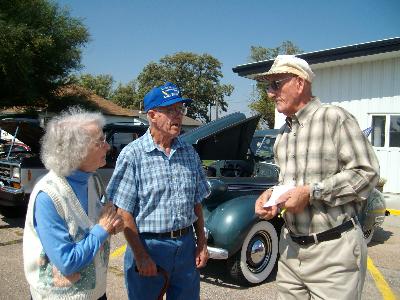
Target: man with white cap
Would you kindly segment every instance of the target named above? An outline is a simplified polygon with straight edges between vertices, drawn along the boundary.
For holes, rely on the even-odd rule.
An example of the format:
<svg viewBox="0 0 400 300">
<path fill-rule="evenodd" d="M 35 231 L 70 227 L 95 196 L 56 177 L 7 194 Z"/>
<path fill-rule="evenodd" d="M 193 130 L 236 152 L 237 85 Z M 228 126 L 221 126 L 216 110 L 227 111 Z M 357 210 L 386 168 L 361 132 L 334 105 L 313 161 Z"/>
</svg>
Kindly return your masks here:
<svg viewBox="0 0 400 300">
<path fill-rule="evenodd" d="M 267 190 L 256 200 L 255 211 L 260 218 L 271 219 L 280 212 L 286 223 L 281 232 L 277 280 L 280 299 L 360 299 L 366 272 L 367 249 L 357 217 L 365 206 L 366 200 L 379 178 L 379 165 L 375 154 L 367 138 L 363 135 L 355 118 L 341 107 L 323 104 L 313 96 L 311 86 L 314 74 L 306 61 L 298 57 L 287 55 L 278 55 L 269 71 L 259 76 L 257 80 L 268 81 L 268 96 L 275 101 L 277 111 L 286 115 L 286 123 L 281 129 L 274 146 L 275 161 L 280 167 L 280 185 L 285 185 L 289 188 L 276 201 L 277 205 L 263 207 L 273 191 Z"/>
<path fill-rule="evenodd" d="M 149 130 L 141 137 L 128 144 L 119 155 L 115 170 L 108 186 L 108 192 L 124 221 L 124 232 L 128 245 L 125 255 L 125 280 L 129 299 L 157 299 L 165 282 L 161 273 L 168 274 L 167 299 L 199 299 L 199 273 L 197 269 L 205 266 L 208 256 L 201 202 L 210 193 L 200 159 L 192 146 L 179 139 L 183 115 L 187 114 L 185 104 L 193 100 L 183 98 L 177 86 L 171 83 L 167 83 L 152 90 L 144 96 L 144 106 L 150 126 Z M 194 238 L 192 224 L 196 234 L 196 242 Z"/>
</svg>

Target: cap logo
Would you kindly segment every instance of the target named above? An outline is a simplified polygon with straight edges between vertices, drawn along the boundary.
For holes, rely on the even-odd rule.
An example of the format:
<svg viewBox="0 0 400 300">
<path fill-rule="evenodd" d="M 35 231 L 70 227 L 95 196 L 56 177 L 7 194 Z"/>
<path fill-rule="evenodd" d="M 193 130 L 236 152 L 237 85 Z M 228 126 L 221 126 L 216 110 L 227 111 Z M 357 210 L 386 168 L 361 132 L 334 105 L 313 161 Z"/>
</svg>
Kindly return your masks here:
<svg viewBox="0 0 400 300">
<path fill-rule="evenodd" d="M 173 97 L 179 96 L 179 90 L 176 88 L 172 86 L 166 86 L 161 88 L 161 91 L 163 95 L 164 100 L 165 99 Z"/>
</svg>

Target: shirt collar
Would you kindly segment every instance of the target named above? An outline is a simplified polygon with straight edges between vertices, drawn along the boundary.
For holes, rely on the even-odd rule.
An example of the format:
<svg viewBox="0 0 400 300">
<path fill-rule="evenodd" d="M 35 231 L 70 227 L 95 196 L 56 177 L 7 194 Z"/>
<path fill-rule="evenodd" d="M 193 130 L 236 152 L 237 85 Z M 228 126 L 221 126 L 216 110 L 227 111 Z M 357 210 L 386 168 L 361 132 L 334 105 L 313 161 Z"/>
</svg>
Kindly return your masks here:
<svg viewBox="0 0 400 300">
<path fill-rule="evenodd" d="M 306 122 L 310 115 L 311 115 L 322 105 L 319 99 L 315 97 L 313 97 L 306 105 L 297 112 L 296 112 L 294 116 L 292 116 L 293 122 L 297 121 L 300 125 L 304 124 Z"/>
<path fill-rule="evenodd" d="M 83 184 L 87 183 L 89 178 L 93 173 L 89 172 L 85 172 L 77 169 L 78 170 L 75 170 L 69 175 L 66 177 L 69 179 L 77 182 Z"/>
<path fill-rule="evenodd" d="M 161 151 L 156 144 L 153 139 L 150 133 L 150 127 L 143 136 L 143 145 L 145 152 L 150 152 L 156 150 Z M 171 155 L 179 148 L 183 147 L 183 143 L 179 135 L 177 138 L 173 139 L 171 147 Z"/>
</svg>

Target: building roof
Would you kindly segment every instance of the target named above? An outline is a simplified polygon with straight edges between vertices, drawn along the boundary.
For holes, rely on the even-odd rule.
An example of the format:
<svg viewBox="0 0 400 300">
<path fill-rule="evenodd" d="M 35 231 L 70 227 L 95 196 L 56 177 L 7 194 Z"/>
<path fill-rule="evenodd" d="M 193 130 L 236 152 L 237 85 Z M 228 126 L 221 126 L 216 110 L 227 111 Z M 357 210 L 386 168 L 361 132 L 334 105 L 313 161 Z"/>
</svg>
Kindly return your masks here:
<svg viewBox="0 0 400 300">
<path fill-rule="evenodd" d="M 107 100 L 88 90 L 82 87 L 75 85 L 70 85 L 62 88 L 58 93 L 59 95 L 66 96 L 76 96 L 84 98 L 96 107 L 105 115 L 116 116 L 129 117 L 138 118 L 146 120 L 146 114 L 138 110 L 124 108 L 109 100 Z M 200 121 L 184 116 L 182 123 L 182 125 L 187 126 L 199 126 L 203 124 Z M 15 107 L 13 108 L 9 108 L 4 110 L 0 110 L 0 113 L 5 113 L 9 114 L 14 113 L 20 113 L 26 111 L 26 107 Z"/>
<path fill-rule="evenodd" d="M 398 37 L 370 42 L 346 46 L 324 50 L 299 54 L 296 56 L 304 59 L 311 65 L 333 62 L 360 57 L 393 52 L 400 51 L 400 38 Z M 274 59 L 239 65 L 233 68 L 233 72 L 238 74 L 239 76 L 254 79 L 259 74 L 268 71 L 272 66 Z"/>
</svg>

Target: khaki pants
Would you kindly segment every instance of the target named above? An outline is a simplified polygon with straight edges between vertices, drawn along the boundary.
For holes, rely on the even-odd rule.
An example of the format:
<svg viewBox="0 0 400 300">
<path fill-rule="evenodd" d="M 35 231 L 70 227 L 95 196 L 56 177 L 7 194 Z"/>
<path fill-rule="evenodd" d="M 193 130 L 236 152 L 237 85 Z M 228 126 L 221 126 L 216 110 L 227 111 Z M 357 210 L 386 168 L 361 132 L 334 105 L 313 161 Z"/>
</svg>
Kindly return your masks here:
<svg viewBox="0 0 400 300">
<path fill-rule="evenodd" d="M 279 247 L 280 257 L 278 264 L 277 282 L 279 295 L 279 299 L 285 300 L 296 299 L 335 299 L 348 300 L 360 299 L 366 274 L 367 260 L 367 247 L 361 230 L 358 226 L 342 234 L 341 238 L 307 246 L 301 246 L 291 240 L 286 228 L 282 229 Z"/>
</svg>

